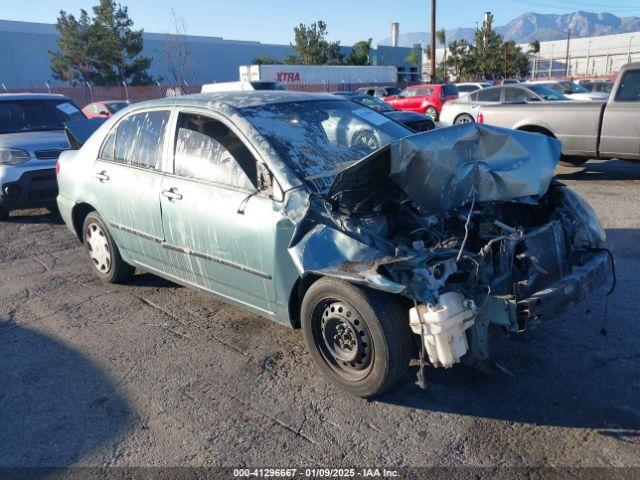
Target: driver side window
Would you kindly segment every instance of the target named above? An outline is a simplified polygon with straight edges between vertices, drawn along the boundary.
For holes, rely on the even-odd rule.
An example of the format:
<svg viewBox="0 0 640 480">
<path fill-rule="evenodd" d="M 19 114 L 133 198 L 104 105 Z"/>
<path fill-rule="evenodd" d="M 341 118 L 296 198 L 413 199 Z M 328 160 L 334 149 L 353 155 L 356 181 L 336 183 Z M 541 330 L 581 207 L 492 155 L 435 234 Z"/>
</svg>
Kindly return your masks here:
<svg viewBox="0 0 640 480">
<path fill-rule="evenodd" d="M 224 124 L 214 119 L 200 115 L 194 114 L 180 113 L 178 120 L 175 145 L 174 172 L 179 176 L 208 181 L 227 186 L 252 191 L 257 187 L 257 166 L 255 158 L 240 139 Z"/>
</svg>

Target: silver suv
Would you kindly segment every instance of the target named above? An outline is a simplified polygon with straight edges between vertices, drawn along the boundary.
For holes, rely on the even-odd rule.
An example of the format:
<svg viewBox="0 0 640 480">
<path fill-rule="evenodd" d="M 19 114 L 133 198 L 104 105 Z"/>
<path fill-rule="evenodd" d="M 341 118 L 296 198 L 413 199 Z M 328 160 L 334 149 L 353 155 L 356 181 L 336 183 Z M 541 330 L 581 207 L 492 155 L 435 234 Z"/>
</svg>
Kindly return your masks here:
<svg viewBox="0 0 640 480">
<path fill-rule="evenodd" d="M 11 210 L 17 209 L 55 206 L 57 193 L 55 166 L 61 152 L 69 148 L 64 129 L 64 122 L 85 119 L 84 113 L 66 96 L 49 94 L 2 94 L 0 98 L 0 218 L 6 218 Z"/>
</svg>

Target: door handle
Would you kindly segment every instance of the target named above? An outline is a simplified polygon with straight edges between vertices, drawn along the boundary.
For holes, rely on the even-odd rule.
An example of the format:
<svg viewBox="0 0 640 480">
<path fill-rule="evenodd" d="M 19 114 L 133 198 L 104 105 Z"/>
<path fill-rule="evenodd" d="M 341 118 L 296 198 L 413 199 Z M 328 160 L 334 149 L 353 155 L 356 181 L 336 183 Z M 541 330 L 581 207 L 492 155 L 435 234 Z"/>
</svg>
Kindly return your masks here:
<svg viewBox="0 0 640 480">
<path fill-rule="evenodd" d="M 176 200 L 180 200 L 183 198 L 182 194 L 178 193 L 176 188 L 172 188 L 171 189 L 162 191 L 162 195 L 167 198 L 171 201 Z"/>
<path fill-rule="evenodd" d="M 95 177 L 101 182 L 105 182 L 109 180 L 110 178 L 106 173 L 105 171 L 100 171 L 102 172 L 97 172 L 95 173 Z"/>
</svg>

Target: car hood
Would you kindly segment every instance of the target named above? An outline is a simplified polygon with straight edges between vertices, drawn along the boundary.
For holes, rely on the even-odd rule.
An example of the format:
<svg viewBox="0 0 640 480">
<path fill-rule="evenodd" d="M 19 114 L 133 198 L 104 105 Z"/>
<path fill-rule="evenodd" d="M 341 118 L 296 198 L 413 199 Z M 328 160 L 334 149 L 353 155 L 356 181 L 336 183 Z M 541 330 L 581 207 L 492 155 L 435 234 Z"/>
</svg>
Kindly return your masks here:
<svg viewBox="0 0 640 480">
<path fill-rule="evenodd" d="M 393 120 L 400 123 L 410 123 L 414 122 L 425 121 L 426 117 L 417 113 L 413 112 L 397 110 L 392 111 L 390 110 L 382 113 Z"/>
<path fill-rule="evenodd" d="M 558 140 L 545 136 L 472 123 L 435 130 L 411 136 L 386 146 L 339 173 L 326 194 L 328 200 L 347 210 L 363 210 L 374 207 L 377 196 L 374 192 L 400 190 L 426 213 L 436 213 L 459 207 L 474 200 L 478 202 L 519 200 L 526 201 L 528 197 L 542 195 L 547 191 L 560 156 L 561 147 Z"/>
<path fill-rule="evenodd" d="M 27 150 L 33 156 L 35 151 L 44 150 L 67 150 L 69 146 L 64 130 L 55 130 L 53 131 L 24 132 L 0 134 L 0 147 L 20 149 Z"/>
</svg>

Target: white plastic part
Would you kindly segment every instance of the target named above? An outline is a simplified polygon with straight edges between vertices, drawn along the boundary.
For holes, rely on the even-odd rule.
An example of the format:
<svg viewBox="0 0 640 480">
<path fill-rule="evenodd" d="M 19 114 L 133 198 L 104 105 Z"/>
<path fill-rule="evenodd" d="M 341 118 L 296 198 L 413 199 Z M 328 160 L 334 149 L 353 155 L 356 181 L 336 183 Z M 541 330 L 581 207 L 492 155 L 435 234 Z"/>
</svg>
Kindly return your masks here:
<svg viewBox="0 0 640 480">
<path fill-rule="evenodd" d="M 474 324 L 475 314 L 475 309 L 472 302 L 466 302 L 462 294 L 455 292 L 442 293 L 438 298 L 439 303 L 435 306 L 421 304 L 410 309 L 410 325 L 413 332 L 421 336 L 430 361 L 433 365 L 448 368 L 459 362 L 461 357 L 467 352 L 468 346 L 465 331 Z"/>
</svg>

